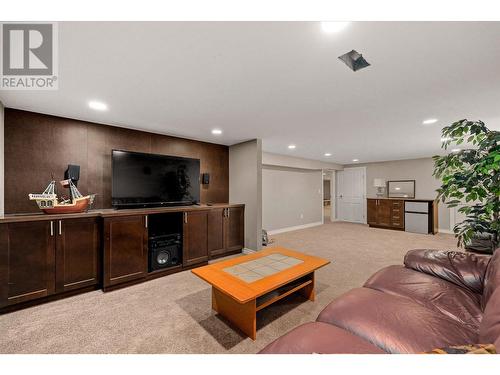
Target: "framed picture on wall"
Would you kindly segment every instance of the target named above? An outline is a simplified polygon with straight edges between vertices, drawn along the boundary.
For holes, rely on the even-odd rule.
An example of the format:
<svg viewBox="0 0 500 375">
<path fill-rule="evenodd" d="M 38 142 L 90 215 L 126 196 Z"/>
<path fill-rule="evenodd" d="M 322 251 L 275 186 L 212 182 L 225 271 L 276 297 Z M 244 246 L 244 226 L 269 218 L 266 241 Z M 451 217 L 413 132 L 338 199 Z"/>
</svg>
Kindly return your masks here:
<svg viewBox="0 0 500 375">
<path fill-rule="evenodd" d="M 415 180 L 394 180 L 392 181 L 388 181 L 387 185 L 388 197 L 391 198 L 415 198 Z"/>
</svg>

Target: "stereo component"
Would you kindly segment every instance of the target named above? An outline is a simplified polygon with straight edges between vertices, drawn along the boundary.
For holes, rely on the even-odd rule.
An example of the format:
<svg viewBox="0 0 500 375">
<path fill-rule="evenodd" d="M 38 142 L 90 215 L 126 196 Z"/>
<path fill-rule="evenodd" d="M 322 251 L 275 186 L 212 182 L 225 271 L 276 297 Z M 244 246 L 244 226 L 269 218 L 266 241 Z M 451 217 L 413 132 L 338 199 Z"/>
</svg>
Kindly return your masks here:
<svg viewBox="0 0 500 375">
<path fill-rule="evenodd" d="M 149 238 L 149 272 L 161 269 L 172 267 L 182 263 L 182 248 L 181 233 L 176 233 L 174 234 L 162 235 Z"/>
</svg>

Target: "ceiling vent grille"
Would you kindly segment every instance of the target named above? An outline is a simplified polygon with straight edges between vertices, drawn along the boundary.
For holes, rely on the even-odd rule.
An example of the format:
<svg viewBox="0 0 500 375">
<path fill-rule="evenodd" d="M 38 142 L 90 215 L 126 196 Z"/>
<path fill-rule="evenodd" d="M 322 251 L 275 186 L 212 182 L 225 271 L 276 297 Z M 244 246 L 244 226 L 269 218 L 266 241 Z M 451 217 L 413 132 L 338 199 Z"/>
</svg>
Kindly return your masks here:
<svg viewBox="0 0 500 375">
<path fill-rule="evenodd" d="M 351 51 L 343 55 L 339 56 L 339 59 L 344 62 L 347 66 L 355 72 L 363 68 L 370 66 L 370 63 L 369 63 L 365 60 L 361 54 L 354 50 Z"/>
</svg>

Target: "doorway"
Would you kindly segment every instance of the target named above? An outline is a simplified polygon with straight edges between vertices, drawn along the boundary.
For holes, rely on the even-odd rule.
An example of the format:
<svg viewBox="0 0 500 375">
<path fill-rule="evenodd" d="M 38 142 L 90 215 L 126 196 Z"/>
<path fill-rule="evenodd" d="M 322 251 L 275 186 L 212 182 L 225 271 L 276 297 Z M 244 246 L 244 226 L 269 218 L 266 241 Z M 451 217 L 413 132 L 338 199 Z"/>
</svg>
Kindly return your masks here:
<svg viewBox="0 0 500 375">
<path fill-rule="evenodd" d="M 335 171 L 329 170 L 323 170 L 322 176 L 323 182 L 323 224 L 335 220 L 334 198 L 333 200 L 332 197 L 335 197 Z"/>
<path fill-rule="evenodd" d="M 366 167 L 354 167 L 345 169 L 336 173 L 336 208 L 337 206 L 336 214 L 337 220 L 358 223 L 366 223 Z"/>
</svg>

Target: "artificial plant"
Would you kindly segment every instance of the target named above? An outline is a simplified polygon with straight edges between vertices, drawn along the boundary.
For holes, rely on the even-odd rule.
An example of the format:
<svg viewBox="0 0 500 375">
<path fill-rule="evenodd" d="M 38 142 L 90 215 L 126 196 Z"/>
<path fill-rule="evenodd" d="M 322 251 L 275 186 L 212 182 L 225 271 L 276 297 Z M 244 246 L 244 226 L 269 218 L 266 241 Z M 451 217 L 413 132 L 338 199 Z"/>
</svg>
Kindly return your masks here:
<svg viewBox="0 0 500 375">
<path fill-rule="evenodd" d="M 462 222 L 455 225 L 453 230 L 458 241 L 458 246 L 465 246 L 471 243 L 472 239 L 479 234 L 492 234 L 495 249 L 498 245 L 500 229 L 500 132 L 488 129 L 482 121 L 469 121 L 465 119 L 456 122 L 442 129 L 442 148 L 447 150 L 450 145 L 464 145 L 463 149 L 456 149 L 444 156 L 433 156 L 435 164 L 434 176 L 442 180 L 442 186 L 437 190 L 439 198 L 451 208 L 466 203 L 457 210 L 466 215 L 466 219 Z"/>
</svg>

